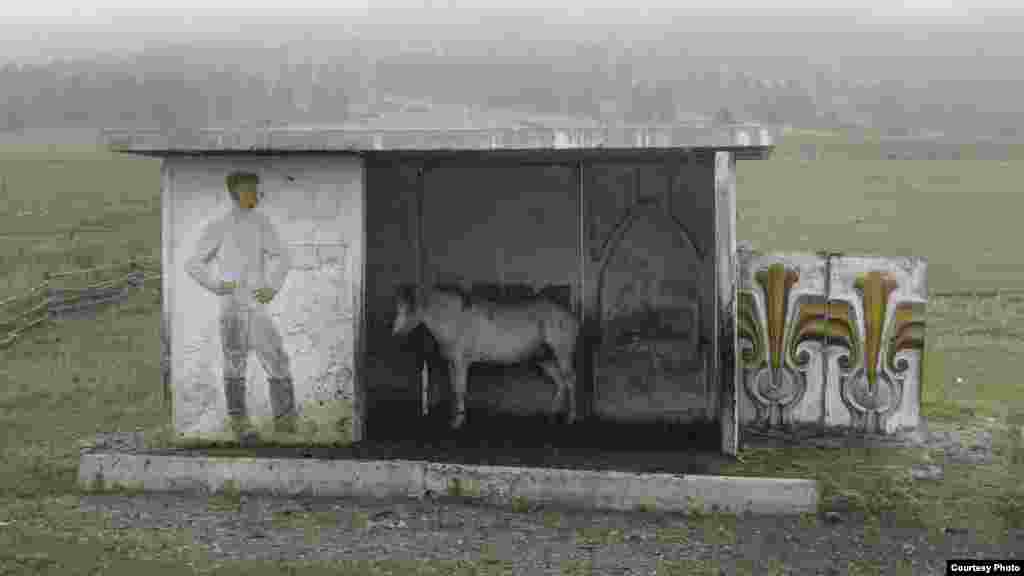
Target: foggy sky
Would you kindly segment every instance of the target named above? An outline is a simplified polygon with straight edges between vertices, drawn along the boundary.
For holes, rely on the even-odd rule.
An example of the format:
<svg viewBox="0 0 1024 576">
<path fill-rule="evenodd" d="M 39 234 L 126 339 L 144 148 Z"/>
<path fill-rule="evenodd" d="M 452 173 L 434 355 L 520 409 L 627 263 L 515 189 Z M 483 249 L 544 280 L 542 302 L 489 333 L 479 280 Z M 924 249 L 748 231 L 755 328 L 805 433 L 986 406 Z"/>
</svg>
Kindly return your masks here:
<svg viewBox="0 0 1024 576">
<path fill-rule="evenodd" d="M 832 0 L 825 2 L 782 0 L 733 0 L 709 7 L 708 2 L 638 0 L 488 1 L 429 0 L 259 1 L 205 1 L 192 0 L 132 2 L 108 0 L 90 2 L 5 0 L 0 23 L 0 61 L 42 62 L 52 58 L 87 57 L 102 53 L 125 54 L 168 43 L 213 46 L 293 45 L 302 51 L 330 51 L 340 39 L 357 36 L 367 41 L 414 47 L 491 45 L 503 50 L 530 44 L 543 54 L 544 46 L 612 37 L 653 53 L 747 58 L 752 64 L 796 66 L 804 62 L 861 77 L 885 66 L 912 74 L 1019 75 L 1024 52 L 1015 32 L 1024 29 L 1024 11 L 1011 0 L 906 0 L 901 7 L 896 0 Z"/>
</svg>

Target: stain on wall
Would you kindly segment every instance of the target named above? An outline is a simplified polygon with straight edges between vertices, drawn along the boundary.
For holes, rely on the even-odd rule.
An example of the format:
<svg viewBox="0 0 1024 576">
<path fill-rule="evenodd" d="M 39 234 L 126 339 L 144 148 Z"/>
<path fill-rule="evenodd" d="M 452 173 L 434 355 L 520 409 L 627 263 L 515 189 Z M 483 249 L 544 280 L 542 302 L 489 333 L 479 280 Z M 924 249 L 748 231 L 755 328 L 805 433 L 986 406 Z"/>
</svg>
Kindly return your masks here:
<svg viewBox="0 0 1024 576">
<path fill-rule="evenodd" d="M 796 425 L 849 428 L 860 432 L 889 434 L 919 426 L 927 285 L 925 260 L 917 258 L 888 258 L 869 256 L 824 256 L 812 254 L 767 254 L 748 249 L 740 249 L 739 329 L 743 363 L 741 417 L 745 424 L 773 428 L 787 428 Z"/>
</svg>

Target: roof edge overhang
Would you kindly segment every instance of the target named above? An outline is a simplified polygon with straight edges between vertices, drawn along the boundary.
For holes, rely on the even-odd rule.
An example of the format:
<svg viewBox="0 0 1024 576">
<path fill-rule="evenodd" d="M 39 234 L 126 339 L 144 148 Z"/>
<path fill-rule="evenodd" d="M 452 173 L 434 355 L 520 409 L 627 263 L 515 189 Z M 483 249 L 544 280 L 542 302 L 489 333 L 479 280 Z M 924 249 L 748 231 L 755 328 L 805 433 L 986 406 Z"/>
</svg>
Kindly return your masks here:
<svg viewBox="0 0 1024 576">
<path fill-rule="evenodd" d="M 620 162 L 662 162 L 680 158 L 709 156 L 717 152 L 728 152 L 733 154 L 737 160 L 762 160 L 770 158 L 775 146 L 737 147 L 723 146 L 721 147 L 601 149 L 561 150 L 535 149 L 469 150 L 396 150 L 378 151 L 326 149 L 322 150 L 258 149 L 229 149 L 207 150 L 183 149 L 139 150 L 109 148 L 112 152 L 138 156 L 158 158 L 187 157 L 221 157 L 234 156 L 261 157 L 310 156 L 357 156 L 371 159 L 421 161 L 477 161 L 481 162 L 500 161 L 543 164 L 569 164 L 579 162 L 611 161 Z"/>
<path fill-rule="evenodd" d="M 756 125 L 715 126 L 670 125 L 666 126 L 638 126 L 570 128 L 521 128 L 418 130 L 322 129 L 213 130 L 143 131 L 104 131 L 104 139 L 109 149 L 116 152 L 157 157 L 170 156 L 335 154 L 351 154 L 365 156 L 396 156 L 439 159 L 453 157 L 485 159 L 511 158 L 523 161 L 560 162 L 584 159 L 643 159 L 725 151 L 733 153 L 739 159 L 763 159 L 769 157 L 774 147 L 772 135 L 766 129 Z"/>
</svg>

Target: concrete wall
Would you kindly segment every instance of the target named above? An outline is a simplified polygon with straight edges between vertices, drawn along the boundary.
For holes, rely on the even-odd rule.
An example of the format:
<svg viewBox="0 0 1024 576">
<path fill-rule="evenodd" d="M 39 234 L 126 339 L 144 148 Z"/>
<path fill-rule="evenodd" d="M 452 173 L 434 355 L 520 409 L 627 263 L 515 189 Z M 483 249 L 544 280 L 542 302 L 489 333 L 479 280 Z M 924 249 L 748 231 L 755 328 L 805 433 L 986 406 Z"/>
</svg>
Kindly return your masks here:
<svg viewBox="0 0 1024 576">
<path fill-rule="evenodd" d="M 361 160 L 348 155 L 268 157 L 240 156 L 172 157 L 164 161 L 164 218 L 163 229 L 165 314 L 170 333 L 174 428 L 183 438 L 216 439 L 226 435 L 226 403 L 223 385 L 223 358 L 219 321 L 221 299 L 197 284 L 184 268 L 205 226 L 228 212 L 233 204 L 223 182 L 227 173 L 236 169 L 258 172 L 264 196 L 256 210 L 268 217 L 288 251 L 293 264 L 279 294 L 264 308 L 283 340 L 283 346 L 289 358 L 300 419 L 298 435 L 274 438 L 309 443 L 348 439 L 353 421 L 358 321 L 362 271 L 363 175 Z M 246 376 L 248 413 L 264 435 L 272 436 L 269 427 L 270 413 L 267 377 L 256 353 L 249 354 Z"/>
<path fill-rule="evenodd" d="M 737 387 L 742 388 L 740 411 L 744 424 L 777 428 L 795 425 L 848 428 L 864 433 L 891 433 L 919 426 L 926 300 L 926 263 L 923 259 L 805 254 L 769 254 L 743 248 L 740 253 L 739 329 L 743 369 Z"/>
</svg>

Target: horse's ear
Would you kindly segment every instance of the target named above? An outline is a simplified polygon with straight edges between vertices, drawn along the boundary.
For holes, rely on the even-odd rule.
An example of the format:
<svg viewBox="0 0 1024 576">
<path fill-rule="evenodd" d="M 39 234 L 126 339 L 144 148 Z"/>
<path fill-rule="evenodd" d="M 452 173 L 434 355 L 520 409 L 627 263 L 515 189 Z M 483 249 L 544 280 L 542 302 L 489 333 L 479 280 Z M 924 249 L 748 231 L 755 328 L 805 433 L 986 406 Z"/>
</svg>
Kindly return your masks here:
<svg viewBox="0 0 1024 576">
<path fill-rule="evenodd" d="M 406 304 L 412 310 L 416 310 L 425 301 L 426 291 L 421 285 L 410 283 L 399 285 L 397 289 L 397 297 L 399 301 Z"/>
<path fill-rule="evenodd" d="M 396 304 L 403 304 L 411 308 L 414 308 L 417 301 L 415 291 L 413 285 L 409 284 L 399 284 L 396 288 L 395 294 Z"/>
</svg>

